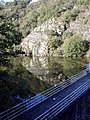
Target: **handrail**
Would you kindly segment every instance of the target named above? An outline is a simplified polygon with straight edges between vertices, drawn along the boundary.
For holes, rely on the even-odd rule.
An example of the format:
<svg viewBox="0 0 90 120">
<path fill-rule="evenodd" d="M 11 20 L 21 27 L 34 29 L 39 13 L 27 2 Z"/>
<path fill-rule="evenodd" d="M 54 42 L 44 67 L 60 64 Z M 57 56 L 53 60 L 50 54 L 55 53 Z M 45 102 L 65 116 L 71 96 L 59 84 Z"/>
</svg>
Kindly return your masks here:
<svg viewBox="0 0 90 120">
<path fill-rule="evenodd" d="M 57 106 L 61 103 L 62 106 L 64 100 L 64 102 L 66 102 L 65 99 L 66 101 L 69 97 L 73 98 L 72 97 L 71 95 L 77 91 L 81 86 L 74 91 L 68 95 L 56 104 L 48 110 L 43 113 L 43 114 L 38 117 L 38 118 L 42 116 L 42 115 L 45 116 L 45 114 L 52 110 L 53 109 L 57 107 L 55 106 Z"/>
<path fill-rule="evenodd" d="M 63 85 L 67 84 L 65 85 L 67 85 L 68 82 L 70 82 L 69 85 L 70 85 L 75 82 L 79 79 L 86 75 L 87 75 L 86 70 L 83 71 L 77 74 L 63 82 L 58 84 L 59 85 L 56 85 L 55 89 L 62 86 L 63 88 Z M 79 76 L 77 75 L 81 75 L 79 74 L 84 72 L 85 74 L 82 75 L 84 76 Z M 52 88 L 51 91 L 48 91 L 48 93 L 52 91 L 54 90 Z M 42 93 L 45 95 L 47 95 L 47 92 L 44 93 L 46 94 Z M 64 86 L 66 87 L 68 86 L 66 86 Z M 78 77 L 78 78 L 77 79 L 77 77 Z M 71 82 L 72 82 L 72 83 L 71 84 Z"/>
<path fill-rule="evenodd" d="M 72 98 L 78 98 L 80 94 L 82 94 L 85 90 L 86 92 L 86 89 L 90 87 L 90 78 L 89 80 L 79 87 L 74 91 L 68 95 L 56 104 L 52 107 L 36 118 L 35 120 L 44 120 L 50 116 L 51 118 L 53 113 L 54 115 L 54 110 L 56 114 L 58 109 L 59 109 L 59 114 L 61 110 L 62 111 L 66 106 L 64 105 L 67 105 L 68 102 L 70 104 L 74 99 Z M 56 116 L 55 114 L 54 117 Z M 51 115 L 51 113 L 52 113 L 52 114 Z"/>
<path fill-rule="evenodd" d="M 3 112 L 2 112 L 0 116 L 2 117 L 0 118 L 9 117 L 7 116 L 11 117 L 10 116 L 12 117 L 16 114 L 20 112 L 20 113 L 24 112 L 38 104 L 43 101 L 47 99 L 53 95 L 59 92 L 61 92 L 59 91 L 67 87 L 78 80 L 79 79 L 87 74 L 85 69 L 84 71 L 83 69 L 83 71 L 79 73 L 68 79 L 67 80 L 67 81 L 60 83 L 55 86 L 52 87 L 45 91 L 41 93 L 40 97 L 39 97 L 37 101 L 35 98 L 35 96 L 31 98 L 27 99 L 29 100 L 24 101 L 21 103 Z M 28 107 L 27 105 L 28 103 Z"/>
</svg>

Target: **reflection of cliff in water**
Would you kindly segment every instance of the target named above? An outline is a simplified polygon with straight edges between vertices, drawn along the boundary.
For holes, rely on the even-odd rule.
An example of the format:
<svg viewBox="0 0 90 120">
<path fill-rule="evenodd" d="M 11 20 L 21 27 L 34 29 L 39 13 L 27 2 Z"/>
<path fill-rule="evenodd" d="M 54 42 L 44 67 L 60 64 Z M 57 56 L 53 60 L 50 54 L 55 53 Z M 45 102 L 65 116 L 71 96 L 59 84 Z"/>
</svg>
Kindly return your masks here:
<svg viewBox="0 0 90 120">
<path fill-rule="evenodd" d="M 40 93 L 45 90 L 51 87 L 51 85 L 44 81 L 42 81 L 37 78 L 31 73 L 23 67 L 21 63 L 22 63 L 22 62 L 20 57 L 15 57 L 11 56 L 13 57 L 9 57 L 7 62 L 9 63 L 5 64 L 2 64 L 0 67 L 0 112 L 2 112 L 7 109 L 27 99 L 28 99 L 28 98 Z"/>
<path fill-rule="evenodd" d="M 65 80 L 66 77 L 63 73 L 63 66 L 61 64 L 57 65 L 58 64 L 53 61 L 49 59 L 51 58 L 45 57 L 41 58 L 43 57 L 34 57 L 34 58 L 30 60 L 29 58 L 24 58 L 23 61 L 23 66 L 32 73 L 39 79 L 43 81 L 47 81 L 49 84 L 53 85 L 58 83 L 63 80 Z"/>
<path fill-rule="evenodd" d="M 31 59 L 29 58 L 24 57 L 23 60 L 23 62 L 22 63 L 25 68 L 32 73 L 39 79 L 43 81 L 47 81 L 49 84 L 53 85 L 65 80 L 66 79 L 69 77 L 70 77 L 75 74 L 81 71 L 85 68 L 85 64 L 86 62 L 84 59 L 83 61 L 79 60 L 65 59 L 66 58 L 62 59 L 60 58 L 56 58 L 40 57 L 35 57 Z"/>
</svg>

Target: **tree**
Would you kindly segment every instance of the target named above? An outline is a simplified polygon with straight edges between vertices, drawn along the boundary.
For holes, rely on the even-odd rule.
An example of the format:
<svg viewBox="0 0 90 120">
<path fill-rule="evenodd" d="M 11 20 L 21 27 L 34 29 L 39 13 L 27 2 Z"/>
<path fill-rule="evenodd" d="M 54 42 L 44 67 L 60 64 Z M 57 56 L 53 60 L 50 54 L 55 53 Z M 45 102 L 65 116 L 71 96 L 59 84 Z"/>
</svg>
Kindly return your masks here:
<svg viewBox="0 0 90 120">
<path fill-rule="evenodd" d="M 1 53 L 4 53 L 9 52 L 9 51 L 15 43 L 15 45 L 18 45 L 21 41 L 22 35 L 19 31 L 18 27 L 17 27 L 13 24 L 11 19 L 8 18 L 8 17 L 1 14 L 0 17 L 0 49 Z"/>
<path fill-rule="evenodd" d="M 79 34 L 74 34 L 72 37 L 68 38 L 69 39 L 65 41 L 63 47 L 64 52 L 65 56 L 69 57 L 67 56 L 72 57 L 81 57 L 86 54 L 86 50 L 87 52 L 89 48 L 89 45 L 87 41 L 83 41 L 82 36 L 78 35 Z"/>
<path fill-rule="evenodd" d="M 53 31 L 49 31 L 48 36 L 49 37 L 48 41 L 48 45 L 50 49 L 54 50 L 61 46 L 61 45 L 63 42 L 61 38 L 56 31 L 52 30 Z"/>
</svg>

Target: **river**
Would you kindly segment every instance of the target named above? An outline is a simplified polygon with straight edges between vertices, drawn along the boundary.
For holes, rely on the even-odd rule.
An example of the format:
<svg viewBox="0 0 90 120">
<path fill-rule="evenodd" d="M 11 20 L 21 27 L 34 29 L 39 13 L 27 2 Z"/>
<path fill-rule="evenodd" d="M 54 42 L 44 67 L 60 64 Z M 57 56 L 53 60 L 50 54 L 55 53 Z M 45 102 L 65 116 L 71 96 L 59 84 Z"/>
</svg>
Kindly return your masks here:
<svg viewBox="0 0 90 120">
<path fill-rule="evenodd" d="M 90 60 L 88 60 L 84 58 L 75 59 L 67 58 L 62 58 L 56 57 L 52 58 L 44 57 L 35 57 L 31 59 L 31 58 L 23 56 L 13 57 L 14 56 L 9 56 L 7 59 L 9 60 L 5 63 L 2 63 L 0 66 L 0 112 L 2 112 L 11 107 L 33 96 L 38 94 L 43 91 L 57 84 L 66 80 L 70 77 L 85 69 L 89 61 Z"/>
</svg>

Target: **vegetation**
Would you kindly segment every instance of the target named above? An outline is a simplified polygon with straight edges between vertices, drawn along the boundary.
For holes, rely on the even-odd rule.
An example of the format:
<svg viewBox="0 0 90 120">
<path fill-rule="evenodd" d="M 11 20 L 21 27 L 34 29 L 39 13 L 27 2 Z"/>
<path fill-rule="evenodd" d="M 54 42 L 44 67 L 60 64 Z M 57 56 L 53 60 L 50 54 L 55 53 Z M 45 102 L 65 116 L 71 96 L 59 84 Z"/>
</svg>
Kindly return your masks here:
<svg viewBox="0 0 90 120">
<path fill-rule="evenodd" d="M 89 48 L 88 42 L 84 41 L 83 40 L 82 36 L 78 35 L 79 34 L 75 34 L 69 38 L 65 40 L 63 45 L 62 48 L 64 52 L 64 55 L 67 57 L 81 57 L 86 54 L 86 50 L 87 52 Z"/>
<path fill-rule="evenodd" d="M 29 0 L 22 0 L 24 1 L 14 2 L 16 1 L 9 3 L 8 3 L 4 6 L 3 7 L 4 9 L 0 12 L 4 12 L 8 17 L 12 18 L 12 19 L 15 25 L 16 24 L 18 20 L 18 22 L 20 25 L 20 29 L 24 37 L 26 37 L 33 29 L 47 20 L 52 17 L 60 17 L 62 13 L 66 13 L 65 14 L 63 18 L 62 17 L 63 21 L 68 22 L 72 20 L 75 20 L 76 16 L 77 16 L 79 11 L 80 11 L 80 7 L 79 6 L 83 4 L 84 5 L 88 5 L 89 7 L 90 1 L 88 0 L 62 0 L 64 1 L 60 0 L 56 1 L 57 0 L 48 0 L 44 1 L 31 4 L 29 4 Z M 79 7 L 75 8 L 74 7 L 75 5 Z"/>
<path fill-rule="evenodd" d="M 2 112 L 7 109 L 10 108 L 15 105 L 21 102 L 29 97 L 31 97 L 49 88 L 50 87 L 52 86 L 46 82 L 42 81 L 41 81 L 37 78 L 31 73 L 28 71 L 21 65 L 22 61 L 20 57 L 15 57 L 11 56 L 11 58 L 9 55 L 8 59 L 10 60 L 9 64 L 0 66 L 0 104 L 1 102 L 0 108 L 0 112 Z M 30 62 L 29 60 L 28 65 Z"/>
<path fill-rule="evenodd" d="M 88 43 L 76 37 L 77 36 L 73 34 L 75 33 L 65 33 L 65 32 L 69 26 L 69 23 L 72 21 L 76 20 L 76 19 L 81 11 L 85 11 L 85 9 L 89 9 L 90 4 L 90 0 L 57 0 L 59 1 L 53 0 L 43 0 L 40 2 L 38 2 L 30 4 L 30 1 L 28 0 L 18 0 L 20 1 L 16 1 L 8 3 L 7 2 L 5 6 L 2 6 L 0 13 L 4 13 L 5 16 L 1 17 L 0 20 L 1 21 L 0 26 L 0 31 L 3 31 L 1 36 L 2 42 L 3 40 L 3 45 L 1 49 L 4 51 L 5 50 L 10 50 L 7 48 L 13 48 L 18 49 L 18 47 L 15 48 L 15 44 L 19 44 L 22 37 L 26 37 L 35 27 L 39 26 L 43 23 L 51 18 L 60 18 L 60 22 L 61 20 L 64 24 L 64 28 L 62 31 L 61 29 L 62 35 L 60 35 L 56 32 L 58 31 L 49 31 L 52 32 L 48 34 L 49 38 L 48 41 L 48 45 L 50 50 L 53 51 L 54 54 L 68 56 L 74 56 L 79 57 L 85 55 L 89 48 Z M 89 18 L 84 18 L 84 20 L 83 20 L 85 25 L 90 24 L 90 22 Z M 20 46 L 19 49 L 20 50 L 21 50 Z M 6 31 L 8 30 L 9 32 Z M 4 44 L 5 42 L 5 46 Z M 77 51 L 77 55 L 76 53 Z M 76 39 L 78 40 L 75 40 Z M 77 46 L 79 47 L 76 47 Z M 6 49 L 3 49 L 4 48 Z"/>
<path fill-rule="evenodd" d="M 61 46 L 61 45 L 63 42 L 61 38 L 58 33 L 53 30 L 51 31 L 49 31 L 48 36 L 48 45 L 50 49 L 54 50 L 60 46 Z"/>
<path fill-rule="evenodd" d="M 11 20 L 11 19 L 8 18 L 8 17 L 1 14 L 0 15 L 0 52 L 3 53 L 7 53 L 11 52 L 12 49 L 11 49 L 13 45 L 17 45 L 21 42 L 22 34 L 19 32 L 18 27 L 14 26 Z"/>
<path fill-rule="evenodd" d="M 48 47 L 50 51 L 51 51 L 53 55 L 69 57 L 80 57 L 85 56 L 85 55 L 90 57 L 90 48 L 89 44 L 90 40 L 86 41 L 81 34 L 79 34 L 72 32 L 67 32 L 67 30 L 71 22 L 75 20 L 79 19 L 79 13 L 86 10 L 90 8 L 90 0 L 42 0 L 42 2 L 38 2 L 30 4 L 30 0 L 14 0 L 14 2 L 6 3 L 5 6 L 0 6 L 0 55 L 3 54 L 13 54 L 21 52 L 21 48 L 20 43 L 21 43 L 21 39 L 24 38 L 33 31 L 33 29 L 47 21 L 52 18 L 58 18 L 58 22 L 62 22 L 63 24 L 63 28 L 59 28 L 61 33 L 61 34 L 55 30 L 48 31 Z M 17 101 L 16 97 L 17 97 L 18 94 L 21 98 L 29 97 L 29 95 L 32 96 L 50 87 L 50 85 L 43 81 L 39 81 L 39 79 L 35 78 L 35 76 L 25 70 L 21 64 L 14 66 L 15 62 L 13 59 L 14 64 L 13 65 L 9 63 L 8 62 L 9 59 L 5 59 L 5 57 L 0 56 L 0 82 L 1 88 L 0 86 L 1 96 L 1 101 L 2 105 L 0 107 L 2 110 L 1 112 L 6 109 L 22 101 Z M 72 77 L 71 72 L 72 71 L 77 74 L 77 71 L 82 70 L 82 67 L 79 68 L 79 65 L 75 65 L 75 62 L 70 64 L 71 63 L 67 63 L 67 60 L 62 62 L 64 64 L 59 66 L 61 67 L 57 67 L 62 63 L 55 64 L 58 62 L 61 62 L 60 59 L 50 65 L 54 67 L 54 71 L 53 72 L 52 67 L 49 66 L 49 70 L 51 70 L 48 75 L 49 76 L 53 79 L 56 80 L 60 73 L 63 73 L 63 67 L 65 68 L 64 73 L 66 73 L 65 79 L 67 78 L 68 72 L 70 77 L 71 75 Z M 83 20 L 83 24 L 89 27 L 90 23 L 90 19 L 88 17 L 84 17 Z M 27 46 L 26 53 L 31 55 L 31 51 L 29 49 L 30 46 Z M 19 63 L 18 59 L 15 63 Z M 75 71 L 74 67 L 77 67 L 76 71 Z M 3 69 L 2 70 L 3 65 L 5 65 Z M 37 87 L 40 86 L 42 87 Z M 6 105 L 4 104 L 7 103 Z"/>
</svg>

